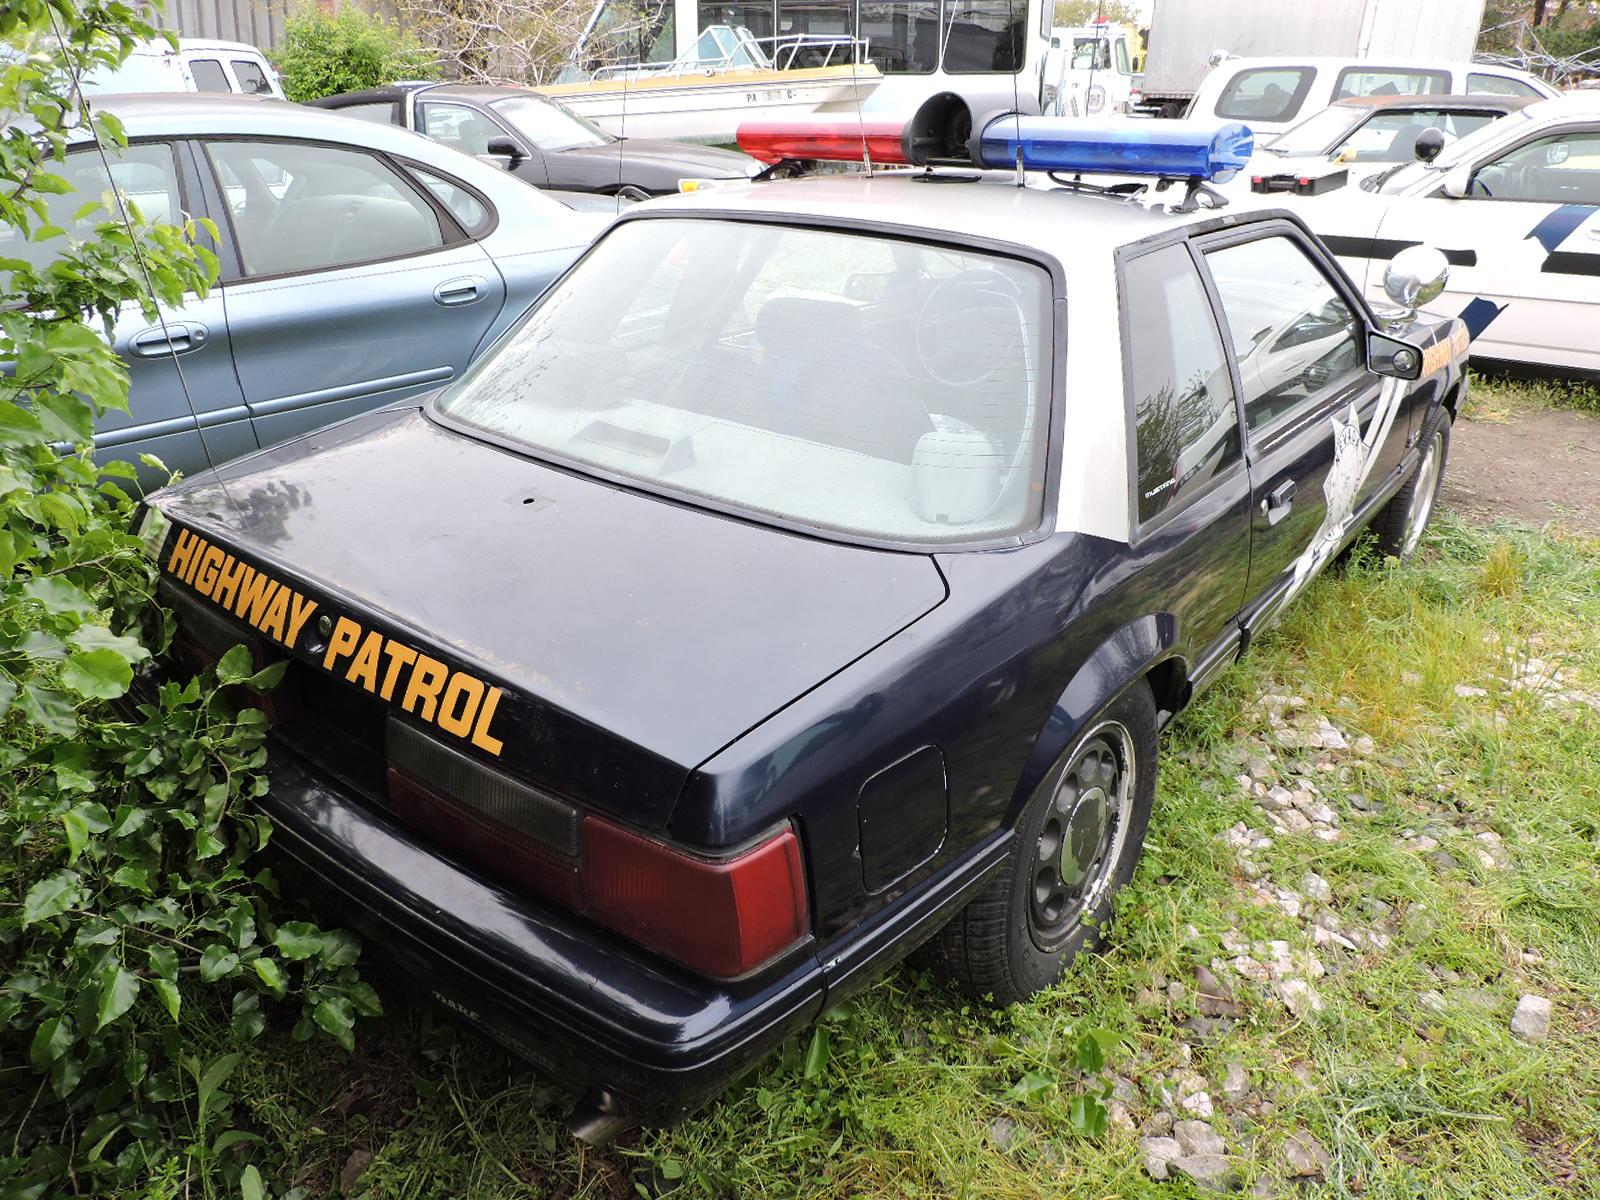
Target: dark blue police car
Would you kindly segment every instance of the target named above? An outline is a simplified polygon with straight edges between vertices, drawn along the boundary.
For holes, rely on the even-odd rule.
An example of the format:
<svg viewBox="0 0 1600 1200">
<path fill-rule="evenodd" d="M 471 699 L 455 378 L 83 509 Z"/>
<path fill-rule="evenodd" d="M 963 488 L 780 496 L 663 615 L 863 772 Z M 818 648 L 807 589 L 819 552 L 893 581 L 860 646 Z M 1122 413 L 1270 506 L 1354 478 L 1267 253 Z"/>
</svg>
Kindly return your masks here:
<svg viewBox="0 0 1600 1200">
<path fill-rule="evenodd" d="M 362 416 L 183 483 L 155 497 L 148 519 L 186 651 L 213 657 L 241 639 L 292 667 L 270 700 L 273 843 L 447 1005 L 583 1093 L 584 1129 L 679 1116 L 921 943 L 966 993 L 1011 1003 L 1051 983 L 1100 930 L 1136 864 L 1154 798 L 1158 732 L 1337 553 L 1368 526 L 1388 552 L 1412 551 L 1431 512 L 1465 383 L 1462 327 L 1411 319 L 1442 283 L 1443 259 L 1419 247 L 1392 266 L 1391 294 L 1414 311 L 1378 317 L 1314 236 L 1287 212 L 1219 210 L 1127 188 L 1101 189 L 1060 173 L 1114 154 L 1117 170 L 1202 177 L 1243 161 L 1237 137 L 1176 123 L 1125 123 L 1118 134 L 1010 118 L 905 141 L 905 157 L 1053 169 L 894 171 L 753 184 L 655 203 L 626 213 L 529 315 L 456 384 L 422 402 Z"/>
</svg>

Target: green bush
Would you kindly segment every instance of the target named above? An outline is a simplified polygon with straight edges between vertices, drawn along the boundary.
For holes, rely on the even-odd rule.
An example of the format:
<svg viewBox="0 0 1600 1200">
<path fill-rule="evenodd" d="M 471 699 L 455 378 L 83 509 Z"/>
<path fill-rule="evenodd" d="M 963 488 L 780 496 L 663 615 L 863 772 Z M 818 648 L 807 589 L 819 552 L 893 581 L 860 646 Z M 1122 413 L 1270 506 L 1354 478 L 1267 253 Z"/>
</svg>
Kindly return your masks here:
<svg viewBox="0 0 1600 1200">
<path fill-rule="evenodd" d="M 270 54 L 289 99 L 298 102 L 388 84 L 400 79 L 436 79 L 437 67 L 428 54 L 397 24 L 347 5 L 332 15 L 310 5 L 287 20 L 282 45 Z"/>
<path fill-rule="evenodd" d="M 94 424 L 109 410 L 128 411 L 128 373 L 107 338 L 114 316 L 131 302 L 150 320 L 189 293 L 204 295 L 217 277 L 217 258 L 195 242 L 199 226 L 144 223 L 109 194 L 73 196 L 71 230 L 53 223 L 47 198 L 74 192 L 58 165 L 87 128 L 114 154 L 126 137 L 112 114 L 88 111 L 71 83 L 80 72 L 119 64 L 131 45 L 156 33 L 124 0 L 7 0 L 0 17 L 0 245 L 48 244 L 47 255 L 0 257 L 0 633 L 0 1197 L 76 1195 L 264 1195 L 249 1130 L 234 1129 L 225 1084 L 240 1055 L 198 1050 L 193 1027 L 224 1024 L 237 1045 L 261 1035 L 273 1006 L 287 1000 L 297 1037 L 325 1036 L 350 1048 L 357 1016 L 378 1012 L 377 995 L 357 977 L 355 937 L 280 916 L 271 877 L 250 861 L 272 832 L 249 802 L 265 790 L 264 714 L 232 700 L 275 684 L 281 665 L 259 672 L 241 645 L 198 679 L 160 679 L 148 674 L 172 635 L 172 617 L 155 606 L 156 563 L 133 530 L 137 473 L 126 463 L 97 464 L 92 456 Z"/>
</svg>

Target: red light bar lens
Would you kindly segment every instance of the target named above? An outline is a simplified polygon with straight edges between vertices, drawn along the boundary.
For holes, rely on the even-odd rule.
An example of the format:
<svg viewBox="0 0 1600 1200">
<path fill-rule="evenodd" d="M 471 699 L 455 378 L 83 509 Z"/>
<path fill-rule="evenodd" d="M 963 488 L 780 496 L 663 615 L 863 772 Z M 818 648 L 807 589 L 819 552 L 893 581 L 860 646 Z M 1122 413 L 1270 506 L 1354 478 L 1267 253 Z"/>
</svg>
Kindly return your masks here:
<svg viewBox="0 0 1600 1200">
<path fill-rule="evenodd" d="M 767 961 L 806 935 L 809 919 L 798 842 L 792 827 L 729 860 L 700 859 L 590 815 L 583 824 L 583 885 L 586 914 L 606 927 L 671 957 L 704 974 L 725 978 L 742 975 Z"/>
<path fill-rule="evenodd" d="M 866 156 L 875 164 L 908 165 L 901 141 L 904 128 L 903 122 L 865 121 L 850 118 L 824 122 L 746 122 L 737 127 L 737 143 L 743 151 L 768 164 L 775 164 L 787 160 L 860 161 Z"/>
</svg>

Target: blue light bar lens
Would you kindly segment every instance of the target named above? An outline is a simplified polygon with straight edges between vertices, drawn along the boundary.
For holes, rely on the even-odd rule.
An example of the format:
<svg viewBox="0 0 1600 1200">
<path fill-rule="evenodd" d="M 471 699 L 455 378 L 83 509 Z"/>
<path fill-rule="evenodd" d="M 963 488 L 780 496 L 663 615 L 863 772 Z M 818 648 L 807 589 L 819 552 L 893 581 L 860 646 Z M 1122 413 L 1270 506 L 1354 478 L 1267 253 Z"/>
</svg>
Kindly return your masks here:
<svg viewBox="0 0 1600 1200">
<path fill-rule="evenodd" d="M 1007 115 L 994 118 L 983 130 L 979 146 L 980 166 L 995 169 L 1014 168 L 1019 144 L 1025 169 L 1039 171 L 1126 174 L 1202 179 L 1222 182 L 1244 168 L 1253 150 L 1253 133 L 1243 123 L 1179 120 L 1121 120 L 1092 122 L 1069 118 Z"/>
</svg>

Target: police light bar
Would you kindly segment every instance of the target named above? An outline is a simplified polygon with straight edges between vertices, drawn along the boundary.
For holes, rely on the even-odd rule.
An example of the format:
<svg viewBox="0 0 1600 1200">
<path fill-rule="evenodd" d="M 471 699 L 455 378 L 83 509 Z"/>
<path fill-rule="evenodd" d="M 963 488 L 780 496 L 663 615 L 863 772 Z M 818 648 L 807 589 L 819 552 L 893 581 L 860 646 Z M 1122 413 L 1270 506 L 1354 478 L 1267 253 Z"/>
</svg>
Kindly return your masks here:
<svg viewBox="0 0 1600 1200">
<path fill-rule="evenodd" d="M 975 140 L 975 165 L 993 169 L 1013 168 L 1019 160 L 1025 170 L 1075 174 L 1105 173 L 1214 181 L 1229 180 L 1248 163 L 1253 147 L 1253 133 L 1242 123 L 1181 120 L 1137 121 L 1126 120 L 1096 121 L 1012 114 L 992 117 Z"/>
<path fill-rule="evenodd" d="M 1253 149 L 1253 133 L 1242 123 L 1189 120 L 1085 120 L 1000 110 L 976 117 L 964 97 L 946 91 L 926 99 L 909 122 L 864 121 L 849 117 L 801 122 L 748 122 L 739 126 L 736 137 L 741 150 L 772 165 L 786 161 L 870 161 L 876 165 L 960 166 L 1023 170 L 1075 174 L 1117 174 L 1203 181 L 1227 181 L 1247 164 Z"/>
<path fill-rule="evenodd" d="M 873 164 L 906 165 L 910 162 L 902 150 L 903 121 L 863 121 L 853 117 L 803 122 L 754 121 L 740 124 L 735 134 L 740 150 L 765 163 L 774 164 L 786 161 L 861 161 L 867 157 Z"/>
</svg>

